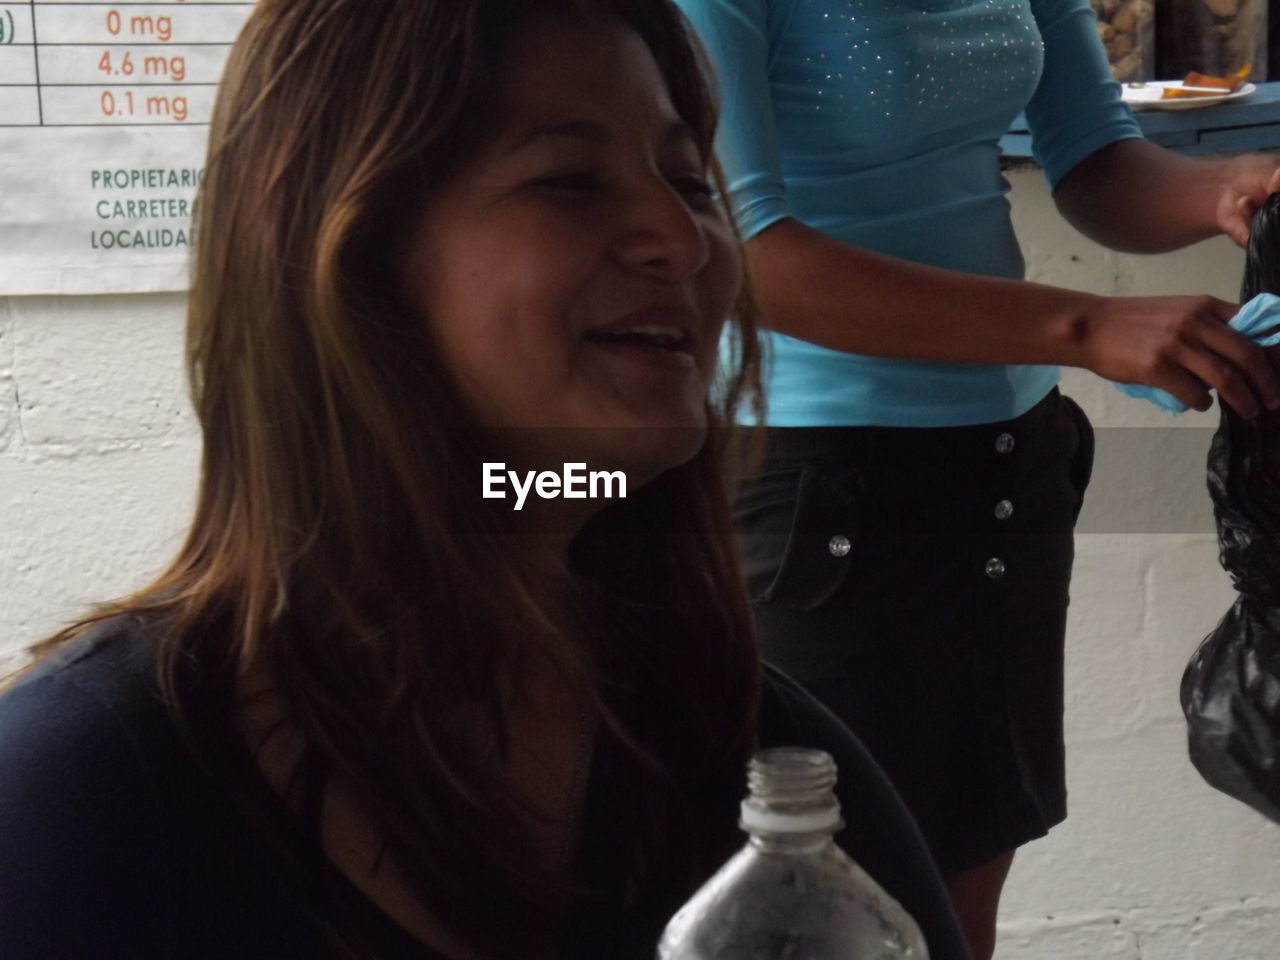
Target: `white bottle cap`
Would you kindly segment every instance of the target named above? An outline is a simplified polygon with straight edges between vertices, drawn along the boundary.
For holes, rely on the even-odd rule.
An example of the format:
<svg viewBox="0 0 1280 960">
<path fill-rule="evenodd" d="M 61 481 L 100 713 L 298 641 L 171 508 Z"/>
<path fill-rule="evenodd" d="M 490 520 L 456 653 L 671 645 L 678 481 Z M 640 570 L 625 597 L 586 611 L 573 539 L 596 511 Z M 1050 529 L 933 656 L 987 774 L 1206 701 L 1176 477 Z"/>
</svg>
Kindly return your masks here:
<svg viewBox="0 0 1280 960">
<path fill-rule="evenodd" d="M 743 829 L 753 833 L 760 832 L 779 834 L 802 834 L 826 832 L 833 833 L 843 827 L 838 804 L 832 804 L 804 810 L 782 812 L 775 810 L 763 809 L 748 798 L 742 802 L 740 824 Z"/>
</svg>

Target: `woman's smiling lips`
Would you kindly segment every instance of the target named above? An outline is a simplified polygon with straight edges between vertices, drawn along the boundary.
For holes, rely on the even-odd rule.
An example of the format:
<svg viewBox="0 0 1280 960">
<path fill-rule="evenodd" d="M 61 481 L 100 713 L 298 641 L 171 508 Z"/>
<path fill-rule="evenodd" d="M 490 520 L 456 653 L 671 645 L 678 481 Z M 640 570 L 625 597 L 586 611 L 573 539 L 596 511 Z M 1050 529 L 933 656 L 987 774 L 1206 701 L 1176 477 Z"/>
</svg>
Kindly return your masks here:
<svg viewBox="0 0 1280 960">
<path fill-rule="evenodd" d="M 632 312 L 606 325 L 590 328 L 582 336 L 593 345 L 630 354 L 653 355 L 654 360 L 676 363 L 683 368 L 694 365 L 700 339 L 698 335 L 701 322 L 696 312 L 683 305 L 651 305 Z"/>
</svg>

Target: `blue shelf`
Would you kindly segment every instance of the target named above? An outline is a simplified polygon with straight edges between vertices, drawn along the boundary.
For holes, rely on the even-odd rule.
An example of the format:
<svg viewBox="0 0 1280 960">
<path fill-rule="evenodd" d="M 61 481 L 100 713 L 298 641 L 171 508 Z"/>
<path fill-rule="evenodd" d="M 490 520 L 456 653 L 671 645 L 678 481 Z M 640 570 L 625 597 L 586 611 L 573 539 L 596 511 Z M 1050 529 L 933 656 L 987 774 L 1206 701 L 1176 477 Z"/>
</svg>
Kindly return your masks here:
<svg viewBox="0 0 1280 960">
<path fill-rule="evenodd" d="M 1180 111 L 1145 110 L 1134 114 L 1148 140 L 1187 155 L 1226 153 L 1280 148 L 1280 82 L 1260 83 L 1256 92 L 1249 97 L 1199 109 Z M 1000 142 L 1004 156 L 1011 159 L 1031 158 L 1030 139 L 1024 116 L 1020 115 Z"/>
</svg>

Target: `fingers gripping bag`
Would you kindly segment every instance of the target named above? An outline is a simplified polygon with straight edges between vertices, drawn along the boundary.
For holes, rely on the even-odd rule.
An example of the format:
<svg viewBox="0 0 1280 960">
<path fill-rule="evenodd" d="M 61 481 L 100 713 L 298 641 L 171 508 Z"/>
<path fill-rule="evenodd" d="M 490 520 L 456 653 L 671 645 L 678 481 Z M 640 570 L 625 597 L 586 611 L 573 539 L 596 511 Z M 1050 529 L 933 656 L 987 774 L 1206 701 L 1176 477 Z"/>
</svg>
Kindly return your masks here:
<svg viewBox="0 0 1280 960">
<path fill-rule="evenodd" d="M 1280 412 L 1265 412 L 1253 421 L 1245 420 L 1221 403 L 1221 420 L 1208 454 L 1208 482 L 1218 534 L 1220 560 L 1240 595 L 1190 660 L 1181 683 L 1181 703 L 1187 723 L 1190 760 L 1208 783 L 1280 823 Z M 1274 194 L 1257 214 L 1249 245 L 1242 300 L 1280 291 L 1280 196 Z M 1273 347 L 1268 351 L 1273 362 L 1280 360 Z"/>
</svg>

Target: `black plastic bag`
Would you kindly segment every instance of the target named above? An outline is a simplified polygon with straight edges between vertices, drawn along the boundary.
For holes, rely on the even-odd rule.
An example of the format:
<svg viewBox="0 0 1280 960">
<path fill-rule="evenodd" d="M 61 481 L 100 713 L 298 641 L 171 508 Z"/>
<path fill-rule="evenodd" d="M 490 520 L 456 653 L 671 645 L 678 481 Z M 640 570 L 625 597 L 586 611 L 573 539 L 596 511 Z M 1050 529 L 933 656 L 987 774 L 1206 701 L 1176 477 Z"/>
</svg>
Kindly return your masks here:
<svg viewBox="0 0 1280 960">
<path fill-rule="evenodd" d="M 1187 721 L 1190 760 L 1208 783 L 1280 823 L 1280 413 L 1266 413 L 1248 422 L 1221 403 L 1221 421 L 1208 455 L 1208 481 L 1218 532 L 1220 560 L 1241 595 L 1189 661 L 1181 685 L 1181 703 Z M 1280 195 L 1273 195 L 1257 214 L 1250 242 L 1242 300 L 1263 292 L 1280 293 Z"/>
<path fill-rule="evenodd" d="M 1280 606 L 1243 592 L 1191 659 L 1182 679 L 1181 702 L 1188 725 L 1188 748 L 1191 761 L 1208 783 L 1280 823 Z"/>
</svg>

